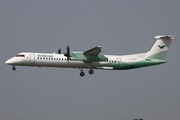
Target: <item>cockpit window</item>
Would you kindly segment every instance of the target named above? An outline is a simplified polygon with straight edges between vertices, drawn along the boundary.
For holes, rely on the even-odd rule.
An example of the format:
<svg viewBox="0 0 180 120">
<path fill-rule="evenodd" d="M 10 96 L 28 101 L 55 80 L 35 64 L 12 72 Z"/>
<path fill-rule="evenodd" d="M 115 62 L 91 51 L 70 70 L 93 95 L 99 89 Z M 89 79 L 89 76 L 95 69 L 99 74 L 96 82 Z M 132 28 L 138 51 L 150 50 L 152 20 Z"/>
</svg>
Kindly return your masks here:
<svg viewBox="0 0 180 120">
<path fill-rule="evenodd" d="M 25 57 L 25 55 L 19 55 L 21 54 L 17 55 L 15 56 L 17 57 Z"/>
</svg>

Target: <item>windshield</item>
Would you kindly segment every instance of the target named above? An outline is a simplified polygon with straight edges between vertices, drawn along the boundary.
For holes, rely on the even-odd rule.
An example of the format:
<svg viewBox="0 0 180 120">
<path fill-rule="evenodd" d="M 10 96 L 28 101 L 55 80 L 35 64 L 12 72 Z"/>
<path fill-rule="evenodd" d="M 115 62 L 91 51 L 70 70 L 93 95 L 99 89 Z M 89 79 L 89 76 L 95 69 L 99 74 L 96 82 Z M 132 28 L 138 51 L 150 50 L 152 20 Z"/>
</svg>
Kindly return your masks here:
<svg viewBox="0 0 180 120">
<path fill-rule="evenodd" d="M 25 55 L 16 55 L 16 57 L 25 57 Z"/>
</svg>

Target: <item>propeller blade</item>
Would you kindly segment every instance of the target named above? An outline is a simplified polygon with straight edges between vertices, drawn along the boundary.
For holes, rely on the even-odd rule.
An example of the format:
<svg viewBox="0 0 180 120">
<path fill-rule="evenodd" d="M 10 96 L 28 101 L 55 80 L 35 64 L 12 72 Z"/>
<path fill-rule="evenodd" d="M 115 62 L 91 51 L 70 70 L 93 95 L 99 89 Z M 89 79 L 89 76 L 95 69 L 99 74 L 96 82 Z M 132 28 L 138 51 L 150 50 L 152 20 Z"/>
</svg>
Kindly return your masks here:
<svg viewBox="0 0 180 120">
<path fill-rule="evenodd" d="M 66 46 L 67 51 L 68 52 L 63 55 L 66 56 L 68 61 L 70 60 L 70 46 Z"/>
<path fill-rule="evenodd" d="M 71 47 L 67 46 L 67 53 L 69 57 L 70 55 L 70 48 Z"/>
<path fill-rule="evenodd" d="M 58 49 L 58 54 L 61 54 L 61 48 Z"/>
</svg>

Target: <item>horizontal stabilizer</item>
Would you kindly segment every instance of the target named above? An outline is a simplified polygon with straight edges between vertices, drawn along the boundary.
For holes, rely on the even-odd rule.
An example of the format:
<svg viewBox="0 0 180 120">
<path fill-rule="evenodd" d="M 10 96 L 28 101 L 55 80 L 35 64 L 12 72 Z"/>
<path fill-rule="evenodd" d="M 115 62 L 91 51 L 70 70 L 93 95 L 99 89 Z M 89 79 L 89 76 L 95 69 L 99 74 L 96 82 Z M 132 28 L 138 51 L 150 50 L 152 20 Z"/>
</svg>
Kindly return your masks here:
<svg viewBox="0 0 180 120">
<path fill-rule="evenodd" d="M 174 36 L 170 35 L 159 35 L 154 37 L 157 39 L 167 39 L 171 40 L 174 39 Z"/>
</svg>

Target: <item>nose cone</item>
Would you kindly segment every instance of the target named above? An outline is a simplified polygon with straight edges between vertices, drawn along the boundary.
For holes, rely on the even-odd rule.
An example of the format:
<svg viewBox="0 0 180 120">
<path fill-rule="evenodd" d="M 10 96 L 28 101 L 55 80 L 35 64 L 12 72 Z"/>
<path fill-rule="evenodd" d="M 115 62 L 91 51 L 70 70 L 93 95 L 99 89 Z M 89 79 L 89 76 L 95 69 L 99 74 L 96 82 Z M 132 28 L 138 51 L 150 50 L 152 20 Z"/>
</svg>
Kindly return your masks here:
<svg viewBox="0 0 180 120">
<path fill-rule="evenodd" d="M 13 61 L 14 60 L 10 59 L 6 61 L 5 64 L 10 65 L 14 64 L 13 63 Z"/>
</svg>

